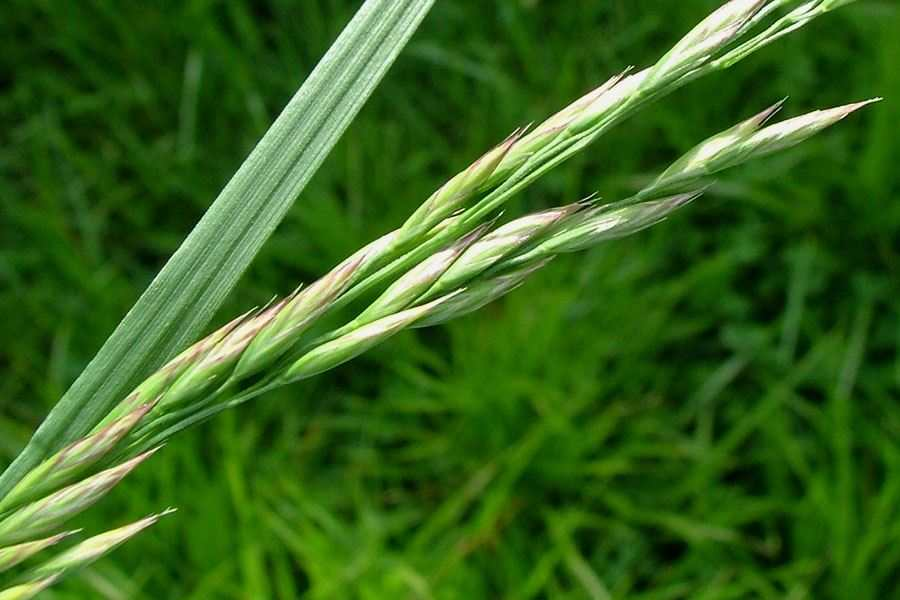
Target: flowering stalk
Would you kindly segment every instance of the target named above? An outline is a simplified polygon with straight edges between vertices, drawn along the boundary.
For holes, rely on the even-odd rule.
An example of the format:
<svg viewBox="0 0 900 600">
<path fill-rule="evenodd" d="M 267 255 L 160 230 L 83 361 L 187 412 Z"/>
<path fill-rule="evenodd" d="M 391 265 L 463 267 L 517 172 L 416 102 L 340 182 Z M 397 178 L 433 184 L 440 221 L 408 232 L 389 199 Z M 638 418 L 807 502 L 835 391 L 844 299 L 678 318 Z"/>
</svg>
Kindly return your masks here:
<svg viewBox="0 0 900 600">
<path fill-rule="evenodd" d="M 136 427 L 125 417 L 151 405 L 147 419 L 182 413 L 186 406 L 209 405 L 224 398 L 242 382 L 278 364 L 303 335 L 323 314 L 334 312 L 378 286 L 388 284 L 477 227 L 513 195 L 551 167 L 578 151 L 636 109 L 639 102 L 675 88 L 684 72 L 708 65 L 713 55 L 742 34 L 767 3 L 759 0 L 731 0 L 696 27 L 654 66 L 640 74 L 616 76 L 551 117 L 529 134 L 519 130 L 438 189 L 401 227 L 356 253 L 317 282 L 262 310 L 238 318 L 192 346 L 142 383 L 95 428 L 94 435 L 115 423 Z M 59 455 L 50 458 L 0 503 L 0 512 L 76 477 L 110 450 L 99 446 L 95 452 L 83 453 L 74 466 L 63 464 Z M 390 291 L 344 332 L 390 312 L 399 299 L 390 300 Z M 448 218 L 484 191 L 486 195 L 455 218 Z"/>
<path fill-rule="evenodd" d="M 175 432 L 276 387 L 332 369 L 406 328 L 432 325 L 466 314 L 511 291 L 557 255 L 585 249 L 603 241 L 631 234 L 660 221 L 698 196 L 703 178 L 751 159 L 794 145 L 867 104 L 861 103 L 818 112 L 764 128 L 780 104 L 700 144 L 665 170 L 654 182 L 630 198 L 601 207 L 585 201 L 529 215 L 493 229 L 491 222 L 508 199 L 648 103 L 699 77 L 730 65 L 848 0 L 814 0 L 797 7 L 752 38 L 740 41 L 779 9 L 796 3 L 789 0 L 731 0 L 690 32 L 651 68 L 616 76 L 528 132 L 521 129 L 436 191 L 401 227 L 361 249 L 316 282 L 276 302 L 238 318 L 198 342 L 139 385 L 91 434 L 67 447 L 34 469 L 0 503 L 0 545 L 18 544 L 0 551 L 0 558 L 20 552 L 28 543 L 94 503 Z M 332 331 L 316 335 L 315 325 L 377 287 L 385 290 L 353 319 Z M 66 565 L 117 539 L 123 541 L 144 527 L 111 533 L 41 571 L 43 581 L 52 581 Z M 90 470 L 115 465 L 86 477 Z M 27 548 L 43 549 L 40 540 Z"/>
<path fill-rule="evenodd" d="M 121 439 L 154 407 L 152 403 L 139 406 L 123 416 L 104 426 L 98 431 L 71 444 L 46 460 L 31 471 L 0 502 L 0 515 L 8 509 L 52 491 L 77 477 L 116 446 Z"/>
<path fill-rule="evenodd" d="M 701 143 L 673 164 L 650 185 L 639 193 L 638 198 L 655 196 L 662 190 L 671 189 L 693 184 L 698 180 L 755 158 L 759 158 L 796 145 L 848 116 L 863 107 L 881 101 L 881 97 L 865 101 L 810 113 L 761 129 L 783 106 L 784 100 L 742 123 Z"/>
<path fill-rule="evenodd" d="M 106 453 L 111 446 L 123 441 L 116 455 L 122 459 L 160 444 L 179 429 L 273 388 L 332 369 L 405 328 L 434 324 L 471 312 L 520 285 L 525 278 L 558 254 L 579 251 L 608 240 L 629 235 L 656 223 L 700 195 L 694 190 L 666 197 L 666 190 L 700 185 L 706 176 L 798 143 L 862 107 L 865 102 L 812 113 L 763 128 L 780 104 L 726 131 L 709 138 L 678 159 L 651 184 L 631 198 L 611 205 L 596 206 L 584 201 L 518 218 L 487 233 L 483 226 L 411 268 L 354 319 L 331 332 L 279 354 L 282 360 L 271 363 L 258 383 L 239 393 L 215 393 L 194 401 L 184 401 L 196 394 L 186 382 L 172 386 L 173 399 L 163 396 L 158 404 L 141 406 L 40 465 L 7 500 L 5 508 L 52 487 L 48 482 L 61 482 L 76 468 Z M 246 373 L 264 368 L 262 358 L 275 354 L 269 344 L 287 348 L 298 341 L 290 336 L 309 327 L 310 315 L 335 300 L 365 256 L 357 254 L 307 289 L 215 332 L 212 343 L 198 342 L 193 365 L 176 358 L 177 369 L 201 389 L 207 389 L 228 362 L 234 378 L 235 365 L 247 364 Z M 81 497 L 78 489 L 92 478 L 20 509 L 0 521 L 0 544 L 26 539 L 61 521 L 51 510 L 60 500 Z M 95 476 L 113 483 L 147 455 Z M 95 499 L 70 502 L 80 510 Z M 25 523 L 42 523 L 38 529 L 21 529 Z M 111 488 L 88 483 L 89 490 Z M 298 306 L 312 307 L 308 311 L 298 310 Z"/>
<path fill-rule="evenodd" d="M 706 176 L 799 143 L 868 103 L 860 103 L 814 113 L 762 128 L 781 103 L 734 127 L 708 139 L 674 162 L 656 181 L 631 198 L 609 205 L 595 206 L 585 201 L 520 217 L 486 234 L 483 226 L 409 269 L 366 309 L 343 326 L 297 346 L 260 382 L 235 397 L 196 403 L 158 419 L 130 435 L 134 452 L 162 443 L 188 423 L 194 423 L 279 386 L 332 369 L 406 327 L 419 327 L 442 322 L 476 309 L 517 287 L 525 278 L 558 254 L 580 251 L 609 240 L 630 235 L 657 223 L 701 194 L 695 189 L 666 196 L 672 188 L 701 187 Z"/>
<path fill-rule="evenodd" d="M 419 238 L 405 242 L 412 249 L 404 254 L 396 255 L 400 245 L 387 248 L 367 265 L 364 277 L 333 303 L 331 310 L 339 309 L 388 282 L 489 218 L 513 196 L 524 189 L 548 171 L 576 154 L 644 106 L 682 87 L 695 79 L 732 66 L 747 56 L 818 17 L 853 0 L 818 0 L 802 5 L 742 45 L 736 45 L 776 10 L 794 4 L 797 0 L 730 0 L 691 31 L 655 65 L 636 73 L 618 75 L 576 101 L 525 135 L 519 131 L 505 142 L 502 159 L 478 189 L 487 192 L 447 224 L 434 217 L 433 228 Z M 440 211 L 432 201 L 429 209 L 441 215 L 457 210 L 464 202 L 455 195 L 452 209 Z"/>
<path fill-rule="evenodd" d="M 0 548 L 6 544 L 17 543 L 31 539 L 55 528 L 95 503 L 136 467 L 154 453 L 155 449 L 143 453 L 115 467 L 108 469 L 62 489 L 34 502 L 25 505 L 0 519 Z"/>
<path fill-rule="evenodd" d="M 52 576 L 39 580 L 17 585 L 0 591 L 0 600 L 30 600 L 51 586 L 57 581 L 58 577 Z"/>
<path fill-rule="evenodd" d="M 88 538 L 35 568 L 29 570 L 23 578 L 26 582 L 0 592 L 0 600 L 9 599 L 22 600 L 32 598 L 65 575 L 73 571 L 87 566 L 156 523 L 161 518 L 176 511 L 170 508 L 158 514 L 152 515 L 128 525 Z M 21 549 L 16 557 L 18 563 L 39 551 L 56 543 L 75 531 L 39 541 L 12 547 L 8 551 Z M 7 551 L 0 551 L 0 570 L 3 570 L 3 561 Z"/>
<path fill-rule="evenodd" d="M 73 570 L 87 566 L 159 521 L 163 517 L 176 511 L 172 507 L 160 513 L 146 517 L 135 522 L 89 538 L 70 548 L 32 570 L 29 576 L 41 579 L 52 577 L 58 577 Z"/>
<path fill-rule="evenodd" d="M 728 49 L 776 9 L 793 3 L 780 0 L 730 0 L 681 39 L 657 64 L 638 73 L 618 75 L 551 117 L 527 135 L 520 129 L 435 192 L 400 228 L 362 249 L 317 282 L 266 309 L 241 317 L 197 343 L 143 383 L 101 423 L 95 431 L 152 402 L 147 420 L 182 413 L 186 406 L 209 405 L 224 398 L 242 382 L 283 362 L 309 328 L 326 313 L 333 313 L 376 288 L 396 281 L 401 275 L 474 230 L 513 196 L 554 166 L 575 154 L 646 103 L 685 85 L 690 79 L 728 66 L 769 42 L 789 26 L 777 24 L 789 18 L 796 27 L 838 6 L 833 2 L 815 2 L 815 8 L 796 9 L 753 38 L 739 55 Z M 353 328 L 391 311 L 398 302 L 385 300 L 355 322 Z M 0 510 L 22 500 L 26 485 L 10 500 L 3 500 Z M 484 193 L 473 205 L 465 206 Z M 462 208 L 460 215 L 449 216 Z M 83 469 L 90 461 L 81 461 Z M 99 460 L 99 452 L 91 459 Z"/>
<path fill-rule="evenodd" d="M 697 145 L 673 163 L 649 185 L 630 198 L 608 205 L 595 207 L 577 214 L 563 226 L 559 227 L 538 244 L 506 261 L 502 268 L 516 268 L 563 253 L 578 252 L 602 242 L 633 234 L 662 220 L 697 197 L 700 193 L 692 189 L 703 185 L 706 178 L 724 170 L 796 145 L 848 116 L 863 107 L 880 100 L 876 99 L 813 112 L 766 127 L 762 126 L 783 106 L 780 102 L 734 127 L 711 137 Z M 679 192 L 671 196 L 664 195 Z"/>
<path fill-rule="evenodd" d="M 15 566 L 41 551 L 60 542 L 60 541 L 77 532 L 71 531 L 58 534 L 38 540 L 19 544 L 6 548 L 0 549 L 0 572 L 5 571 Z"/>
</svg>

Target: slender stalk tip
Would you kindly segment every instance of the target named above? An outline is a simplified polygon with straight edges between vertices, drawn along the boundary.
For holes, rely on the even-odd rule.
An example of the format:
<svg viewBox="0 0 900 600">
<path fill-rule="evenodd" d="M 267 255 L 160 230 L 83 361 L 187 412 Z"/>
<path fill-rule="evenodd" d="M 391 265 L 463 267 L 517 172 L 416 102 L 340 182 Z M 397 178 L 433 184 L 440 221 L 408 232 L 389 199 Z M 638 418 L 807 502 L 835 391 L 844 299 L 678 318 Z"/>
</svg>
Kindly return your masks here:
<svg viewBox="0 0 900 600">
<path fill-rule="evenodd" d="M 93 562 L 156 523 L 163 517 L 176 511 L 171 507 L 159 513 L 151 515 L 132 523 L 91 537 L 68 549 L 35 569 L 32 576 L 60 576 L 73 569 L 83 567 Z"/>
<path fill-rule="evenodd" d="M 834 110 L 842 110 L 846 116 L 847 116 L 867 106 L 881 102 L 885 99 L 882 97 L 875 97 L 870 99 L 854 103 L 853 103 L 840 107 Z"/>
</svg>

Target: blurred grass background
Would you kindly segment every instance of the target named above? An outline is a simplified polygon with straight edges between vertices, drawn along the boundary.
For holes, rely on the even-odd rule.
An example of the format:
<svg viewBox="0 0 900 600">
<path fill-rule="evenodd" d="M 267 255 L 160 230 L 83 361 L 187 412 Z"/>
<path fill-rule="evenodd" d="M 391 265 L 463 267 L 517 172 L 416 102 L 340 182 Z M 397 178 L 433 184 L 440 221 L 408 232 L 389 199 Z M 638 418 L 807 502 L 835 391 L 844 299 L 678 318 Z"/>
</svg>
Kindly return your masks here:
<svg viewBox="0 0 900 600">
<path fill-rule="evenodd" d="M 83 519 L 94 532 L 175 504 L 180 511 L 46 598 L 418 598 L 900 598 L 900 171 L 900 7 L 892 0 L 865 0 L 818 21 L 731 71 L 694 84 L 632 120 L 526 193 L 510 212 L 570 202 L 598 189 L 608 200 L 622 197 L 692 144 L 789 95 L 788 115 L 882 94 L 888 100 L 791 152 L 727 173 L 709 195 L 660 227 L 556 264 L 503 302 L 441 329 L 407 333 L 329 375 L 280 391 L 179 437 Z M 8 0 L 0 10 L 0 133 L 0 463 L 10 460 L 178 244 L 348 19 L 357 3 L 347 0 L 118 3 L 112 0 Z M 431 190 L 517 126 L 540 119 L 629 64 L 648 65 L 718 3 L 712 0 L 476 1 L 442 0 L 247 275 L 220 320 L 308 281 L 354 249 L 398 224 Z"/>
</svg>

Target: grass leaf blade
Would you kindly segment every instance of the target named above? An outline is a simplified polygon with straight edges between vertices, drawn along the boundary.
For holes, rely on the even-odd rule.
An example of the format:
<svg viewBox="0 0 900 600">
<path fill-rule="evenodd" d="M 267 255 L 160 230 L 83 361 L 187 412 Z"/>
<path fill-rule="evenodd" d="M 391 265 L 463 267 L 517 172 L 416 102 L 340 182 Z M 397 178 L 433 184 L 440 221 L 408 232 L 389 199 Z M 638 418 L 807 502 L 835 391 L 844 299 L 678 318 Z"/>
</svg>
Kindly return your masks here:
<svg viewBox="0 0 900 600">
<path fill-rule="evenodd" d="M 85 434 L 135 385 L 200 334 L 272 231 L 362 106 L 433 4 L 433 0 L 367 0 L 191 233 L 146 290 L 94 358 L 34 434 L 25 448 L 0 477 L 0 498 L 24 475 L 53 451 Z"/>
</svg>

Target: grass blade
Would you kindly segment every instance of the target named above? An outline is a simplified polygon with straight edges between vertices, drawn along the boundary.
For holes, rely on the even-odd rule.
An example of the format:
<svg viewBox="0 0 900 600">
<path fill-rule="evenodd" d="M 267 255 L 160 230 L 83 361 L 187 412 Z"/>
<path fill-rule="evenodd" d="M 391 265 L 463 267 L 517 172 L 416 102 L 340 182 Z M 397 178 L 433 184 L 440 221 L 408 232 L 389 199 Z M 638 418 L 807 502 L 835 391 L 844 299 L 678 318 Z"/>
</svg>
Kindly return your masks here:
<svg viewBox="0 0 900 600">
<path fill-rule="evenodd" d="M 0 498 L 23 476 L 52 452 L 88 432 L 129 390 L 199 335 L 295 199 L 342 134 L 433 4 L 433 0 L 367 0 L 179 249 L 173 255 L 88 366 L 46 418 L 22 452 L 0 477 Z"/>
</svg>

